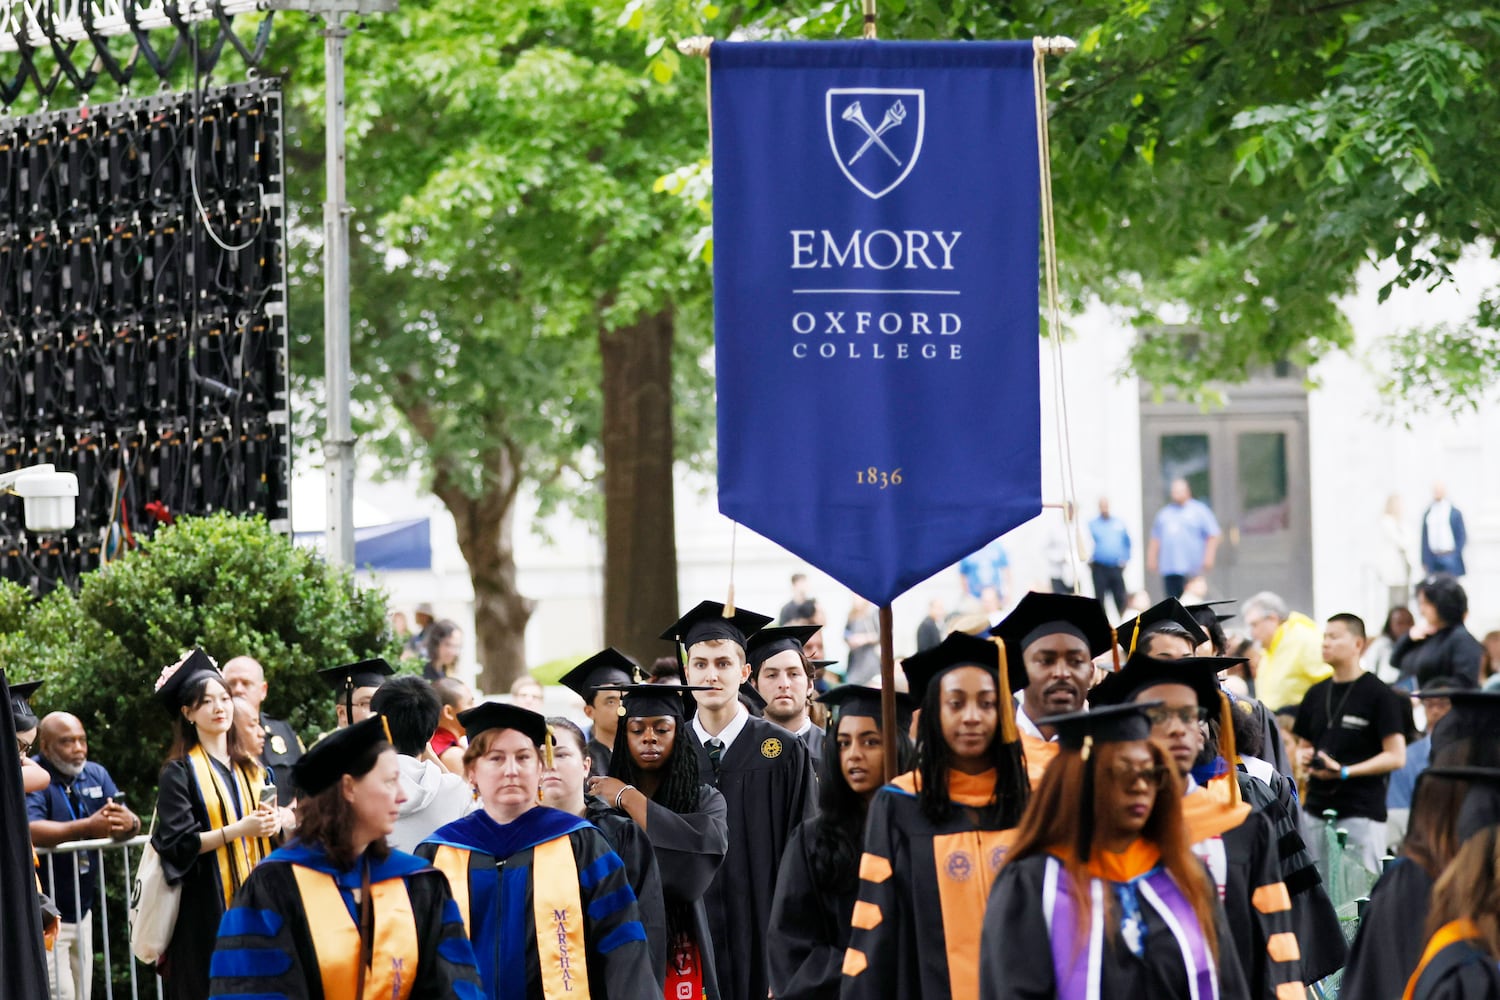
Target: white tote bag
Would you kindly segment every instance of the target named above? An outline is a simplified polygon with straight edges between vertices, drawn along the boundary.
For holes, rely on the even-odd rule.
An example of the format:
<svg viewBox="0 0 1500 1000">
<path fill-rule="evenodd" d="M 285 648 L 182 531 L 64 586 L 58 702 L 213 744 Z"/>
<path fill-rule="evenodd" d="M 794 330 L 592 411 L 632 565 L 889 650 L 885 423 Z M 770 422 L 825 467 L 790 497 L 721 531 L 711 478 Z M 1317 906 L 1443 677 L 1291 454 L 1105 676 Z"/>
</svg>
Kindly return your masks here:
<svg viewBox="0 0 1500 1000">
<path fill-rule="evenodd" d="M 147 842 L 136 872 L 129 910 L 130 948 L 136 959 L 148 964 L 156 964 L 166 951 L 172 936 L 180 905 L 181 885 L 169 885 L 160 858 L 152 845 Z M 153 812 L 151 829 L 153 834 L 156 816 Z"/>
</svg>

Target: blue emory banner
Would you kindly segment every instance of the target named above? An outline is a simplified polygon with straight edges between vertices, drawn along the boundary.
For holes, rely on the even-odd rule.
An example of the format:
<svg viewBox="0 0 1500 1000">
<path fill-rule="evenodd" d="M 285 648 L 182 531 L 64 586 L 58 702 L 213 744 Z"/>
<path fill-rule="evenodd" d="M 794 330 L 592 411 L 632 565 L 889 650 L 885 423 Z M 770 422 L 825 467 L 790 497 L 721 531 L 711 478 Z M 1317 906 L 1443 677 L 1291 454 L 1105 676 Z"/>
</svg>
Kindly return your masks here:
<svg viewBox="0 0 1500 1000">
<path fill-rule="evenodd" d="M 1039 325 L 1039 184 L 1031 43 L 836 43 L 714 43 L 711 52 L 715 333 L 718 398 L 719 506 L 725 515 L 777 542 L 869 600 L 882 604 L 1040 512 Z"/>
</svg>

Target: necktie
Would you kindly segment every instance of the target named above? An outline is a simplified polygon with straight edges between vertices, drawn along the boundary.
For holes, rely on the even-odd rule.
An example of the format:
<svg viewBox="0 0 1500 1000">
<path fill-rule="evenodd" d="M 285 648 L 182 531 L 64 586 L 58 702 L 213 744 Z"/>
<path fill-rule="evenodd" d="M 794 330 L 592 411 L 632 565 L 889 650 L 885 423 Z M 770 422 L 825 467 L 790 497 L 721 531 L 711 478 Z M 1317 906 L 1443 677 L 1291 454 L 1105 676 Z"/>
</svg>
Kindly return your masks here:
<svg viewBox="0 0 1500 1000">
<path fill-rule="evenodd" d="M 708 742 L 708 752 L 709 758 L 715 777 L 719 776 L 720 768 L 720 764 L 724 745 L 722 740 L 718 738 L 711 738 Z"/>
</svg>

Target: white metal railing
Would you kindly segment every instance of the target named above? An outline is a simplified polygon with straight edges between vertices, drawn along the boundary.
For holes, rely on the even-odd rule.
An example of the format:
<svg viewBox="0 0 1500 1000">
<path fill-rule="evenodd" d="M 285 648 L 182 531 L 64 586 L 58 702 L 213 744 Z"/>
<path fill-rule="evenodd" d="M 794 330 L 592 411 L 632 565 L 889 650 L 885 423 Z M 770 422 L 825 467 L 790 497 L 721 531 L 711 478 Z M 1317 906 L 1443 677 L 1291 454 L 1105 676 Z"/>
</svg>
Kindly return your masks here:
<svg viewBox="0 0 1500 1000">
<path fill-rule="evenodd" d="M 103 944 L 101 950 L 104 960 L 104 1000 L 115 1000 L 113 952 L 110 933 L 108 859 L 111 854 L 118 853 L 118 862 L 122 865 L 128 915 L 128 897 L 132 884 L 132 851 L 139 852 L 149 841 L 148 835 L 142 834 L 125 841 L 103 839 L 69 842 L 49 848 L 35 848 L 39 859 L 42 888 L 50 895 L 56 895 L 55 858 L 59 855 L 74 855 L 74 862 L 71 866 L 75 915 L 79 908 L 80 880 L 76 855 L 85 852 L 93 853 L 98 859 L 97 870 L 93 872 L 96 890 L 89 909 L 98 916 L 95 938 Z M 155 982 L 154 995 L 158 1000 L 162 998 L 161 980 L 152 970 L 138 975 L 137 964 L 127 947 L 123 957 L 129 968 L 130 1000 L 142 1000 L 140 979 L 147 976 Z M 55 951 L 47 956 L 52 982 L 57 983 L 60 978 L 60 956 Z M 121 941 L 128 942 L 128 931 Z M 81 992 L 75 982 L 75 993 Z M 149 987 L 145 996 L 152 995 Z"/>
</svg>

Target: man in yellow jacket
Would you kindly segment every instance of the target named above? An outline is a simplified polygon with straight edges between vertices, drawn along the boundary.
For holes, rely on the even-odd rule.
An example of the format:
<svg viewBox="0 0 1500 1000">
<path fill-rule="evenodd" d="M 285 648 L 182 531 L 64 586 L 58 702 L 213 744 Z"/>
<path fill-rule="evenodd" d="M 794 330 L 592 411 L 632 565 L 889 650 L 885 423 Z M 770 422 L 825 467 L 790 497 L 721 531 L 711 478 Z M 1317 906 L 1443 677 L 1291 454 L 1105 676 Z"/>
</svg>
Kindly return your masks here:
<svg viewBox="0 0 1500 1000">
<path fill-rule="evenodd" d="M 1313 620 L 1299 612 L 1289 612 L 1285 600 L 1270 591 L 1258 593 L 1244 601 L 1241 613 L 1252 636 L 1264 650 L 1255 677 L 1255 691 L 1257 698 L 1273 710 L 1298 705 L 1309 688 L 1314 684 L 1331 676 L 1334 671 L 1322 659 L 1322 630 Z"/>
</svg>

